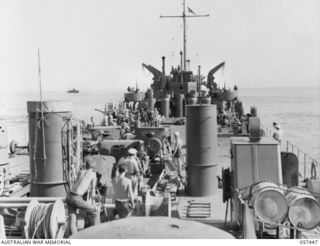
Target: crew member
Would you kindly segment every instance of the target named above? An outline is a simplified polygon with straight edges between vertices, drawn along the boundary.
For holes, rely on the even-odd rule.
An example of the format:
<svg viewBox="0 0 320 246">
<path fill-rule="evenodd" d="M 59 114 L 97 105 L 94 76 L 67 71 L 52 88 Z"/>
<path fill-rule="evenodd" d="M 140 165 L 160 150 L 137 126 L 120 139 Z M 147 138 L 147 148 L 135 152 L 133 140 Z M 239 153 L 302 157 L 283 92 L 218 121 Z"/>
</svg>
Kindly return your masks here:
<svg viewBox="0 0 320 246">
<path fill-rule="evenodd" d="M 93 128 L 95 126 L 94 121 L 92 115 L 90 119 L 91 125 Z"/>
<path fill-rule="evenodd" d="M 154 124 L 152 124 L 156 127 L 159 127 L 160 123 L 160 115 L 157 109 L 154 109 L 154 113 L 153 118 Z"/>
<path fill-rule="evenodd" d="M 132 190 L 134 195 L 137 196 L 138 194 L 138 186 L 140 178 L 140 170 L 139 165 L 136 158 L 137 150 L 133 148 L 131 148 L 128 150 L 128 154 L 125 158 L 121 158 L 119 161 L 119 164 L 124 164 L 127 170 L 126 177 L 130 179 L 132 183 Z"/>
<path fill-rule="evenodd" d="M 108 124 L 109 126 L 113 126 L 114 124 L 114 120 L 113 116 L 109 111 L 108 116 Z"/>
<path fill-rule="evenodd" d="M 90 197 L 92 202 L 95 197 L 97 179 L 96 174 L 93 170 L 95 163 L 91 158 L 88 158 L 85 163 L 85 170 L 81 170 L 78 175 L 77 179 L 74 185 L 71 189 L 66 198 L 66 202 L 68 206 L 68 210 L 70 218 L 70 230 L 71 234 L 77 233 L 76 218 L 76 210 L 79 209 L 86 211 L 90 218 L 90 225 L 95 225 L 100 223 L 99 211 L 93 206 L 93 202 L 89 203 L 89 201 L 84 201 L 83 197 L 85 193 Z"/>
<path fill-rule="evenodd" d="M 181 141 L 179 132 L 175 132 L 174 135 L 175 141 L 174 139 L 173 150 L 173 154 L 174 162 L 178 167 L 179 174 L 181 174 L 182 168 L 182 163 L 181 159 L 182 151 L 181 152 L 182 145 L 182 141 Z"/>
<path fill-rule="evenodd" d="M 275 128 L 275 132 L 273 134 L 273 138 L 279 142 L 281 144 L 282 137 L 283 135 L 283 131 L 280 125 L 281 124 L 276 123 L 278 122 L 273 122 L 273 127 Z"/>
<path fill-rule="evenodd" d="M 114 177 L 112 181 L 113 188 L 114 192 L 114 198 L 117 212 L 120 218 L 124 218 L 131 215 L 132 212 L 134 208 L 134 200 L 132 188 L 132 184 L 131 180 L 126 177 L 127 170 L 125 164 L 119 164 L 118 169 L 119 176 Z"/>
<path fill-rule="evenodd" d="M 106 114 L 104 114 L 103 117 L 103 119 L 101 123 L 102 126 L 108 126 L 109 116 Z"/>
</svg>

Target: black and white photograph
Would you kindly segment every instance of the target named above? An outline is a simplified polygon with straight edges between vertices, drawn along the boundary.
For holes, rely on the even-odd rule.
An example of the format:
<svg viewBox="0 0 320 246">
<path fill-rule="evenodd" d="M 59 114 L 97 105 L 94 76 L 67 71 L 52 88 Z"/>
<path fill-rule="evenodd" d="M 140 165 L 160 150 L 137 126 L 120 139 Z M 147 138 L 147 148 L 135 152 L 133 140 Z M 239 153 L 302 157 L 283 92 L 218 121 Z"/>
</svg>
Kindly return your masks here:
<svg viewBox="0 0 320 246">
<path fill-rule="evenodd" d="M 105 245 L 109 243 L 138 245 L 199 243 L 209 245 L 216 243 L 245 243 L 308 244 L 317 245 L 320 241 L 320 0 L 0 0 L 0 244 L 81 245 L 90 244 Z M 185 239 L 207 239 L 198 242 Z"/>
</svg>

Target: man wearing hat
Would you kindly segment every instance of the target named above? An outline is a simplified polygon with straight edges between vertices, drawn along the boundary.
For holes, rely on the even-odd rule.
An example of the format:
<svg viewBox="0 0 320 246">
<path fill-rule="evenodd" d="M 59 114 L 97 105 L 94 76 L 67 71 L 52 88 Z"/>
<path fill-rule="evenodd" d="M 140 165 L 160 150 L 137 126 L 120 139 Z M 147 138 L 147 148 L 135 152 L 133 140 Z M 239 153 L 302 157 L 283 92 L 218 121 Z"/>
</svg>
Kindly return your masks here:
<svg viewBox="0 0 320 246">
<path fill-rule="evenodd" d="M 89 215 L 91 219 L 90 224 L 93 225 L 100 223 L 99 212 L 93 205 L 92 202 L 86 201 L 83 198 L 83 196 L 86 192 L 91 199 L 95 199 L 96 185 L 97 181 L 96 176 L 96 172 L 93 171 L 95 164 L 94 160 L 91 158 L 87 158 L 85 162 L 85 170 L 81 170 L 78 175 L 75 183 L 68 194 L 66 198 L 66 202 L 68 206 L 68 210 L 70 218 L 70 230 L 71 234 L 77 233 L 76 218 L 76 210 L 80 209 L 84 211 Z"/>
<path fill-rule="evenodd" d="M 118 166 L 119 165 L 124 164 L 126 168 L 127 171 L 125 176 L 132 181 L 132 190 L 134 195 L 138 195 L 138 183 L 140 178 L 139 171 L 140 173 L 139 162 L 138 164 L 136 155 L 138 151 L 134 148 L 130 148 L 128 151 L 128 155 L 123 159 L 121 160 L 120 158 Z"/>
<path fill-rule="evenodd" d="M 273 138 L 279 142 L 281 144 L 282 137 L 283 135 L 283 131 L 280 125 L 281 124 L 276 123 L 278 122 L 273 122 L 273 127 L 275 128 L 275 132 L 273 134 Z"/>
</svg>

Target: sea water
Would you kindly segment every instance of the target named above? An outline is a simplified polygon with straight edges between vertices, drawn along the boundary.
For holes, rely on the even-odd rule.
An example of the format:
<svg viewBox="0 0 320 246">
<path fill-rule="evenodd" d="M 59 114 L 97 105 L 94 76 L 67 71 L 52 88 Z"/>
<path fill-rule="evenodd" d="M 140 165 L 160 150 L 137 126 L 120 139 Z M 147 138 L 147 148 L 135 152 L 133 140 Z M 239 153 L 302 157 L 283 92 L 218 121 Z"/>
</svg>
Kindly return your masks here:
<svg viewBox="0 0 320 246">
<path fill-rule="evenodd" d="M 272 130 L 272 122 L 278 122 L 284 131 L 284 139 L 289 141 L 314 158 L 319 161 L 320 157 L 320 94 L 319 87 L 269 88 L 243 88 L 239 87 L 239 99 L 243 101 L 245 112 L 250 112 L 250 107 L 254 106 L 258 109 L 258 113 L 263 125 Z M 72 110 L 74 117 L 88 121 L 93 115 L 95 123 L 100 123 L 103 115 L 94 109 L 104 110 L 106 103 L 111 102 L 121 101 L 125 91 L 119 90 L 111 90 L 81 91 L 77 94 L 71 94 L 64 91 L 43 91 L 43 100 L 54 99 L 68 100 L 72 101 Z M 5 104 L 7 113 L 9 137 L 9 141 L 16 140 L 19 144 L 23 145 L 28 143 L 28 123 L 26 101 L 39 100 L 39 92 L 32 91 L 24 92 L 18 92 L 3 93 L 0 101 L 0 105 Z"/>
</svg>

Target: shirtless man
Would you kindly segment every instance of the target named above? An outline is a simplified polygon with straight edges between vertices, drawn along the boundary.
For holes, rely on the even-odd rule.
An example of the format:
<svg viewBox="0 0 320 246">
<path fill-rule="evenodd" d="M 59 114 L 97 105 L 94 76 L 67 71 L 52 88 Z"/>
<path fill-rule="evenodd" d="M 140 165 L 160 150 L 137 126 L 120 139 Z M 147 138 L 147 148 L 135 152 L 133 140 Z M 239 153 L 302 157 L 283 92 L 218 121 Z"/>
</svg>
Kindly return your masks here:
<svg viewBox="0 0 320 246">
<path fill-rule="evenodd" d="M 132 212 L 134 208 L 134 198 L 132 190 L 132 183 L 130 179 L 126 178 L 126 174 L 127 170 L 125 164 L 119 164 L 118 168 L 119 176 L 113 178 L 112 182 L 114 193 L 114 198 L 116 206 L 116 209 L 120 218 L 124 218 L 131 215 Z"/>
<path fill-rule="evenodd" d="M 132 186 L 132 190 L 134 195 L 137 196 L 138 194 L 138 188 L 140 180 L 141 166 L 139 166 L 139 162 L 137 160 L 136 153 L 137 155 L 137 150 L 133 148 L 131 148 L 128 150 L 128 154 L 126 157 L 122 158 L 119 160 L 119 164 L 124 164 L 127 172 L 125 176 L 129 179 L 131 180 Z"/>
<path fill-rule="evenodd" d="M 95 197 L 96 185 L 97 181 L 96 174 L 93 170 L 95 162 L 90 158 L 86 160 L 85 167 L 86 169 L 79 172 L 77 179 L 74 185 L 67 196 L 66 201 L 68 208 L 70 219 L 70 228 L 71 234 L 77 233 L 76 218 L 76 210 L 79 209 L 83 210 L 87 212 L 91 219 L 90 224 L 95 225 L 100 223 L 99 213 L 93 205 L 87 201 L 83 200 L 83 196 L 86 192 L 93 198 Z"/>
</svg>

